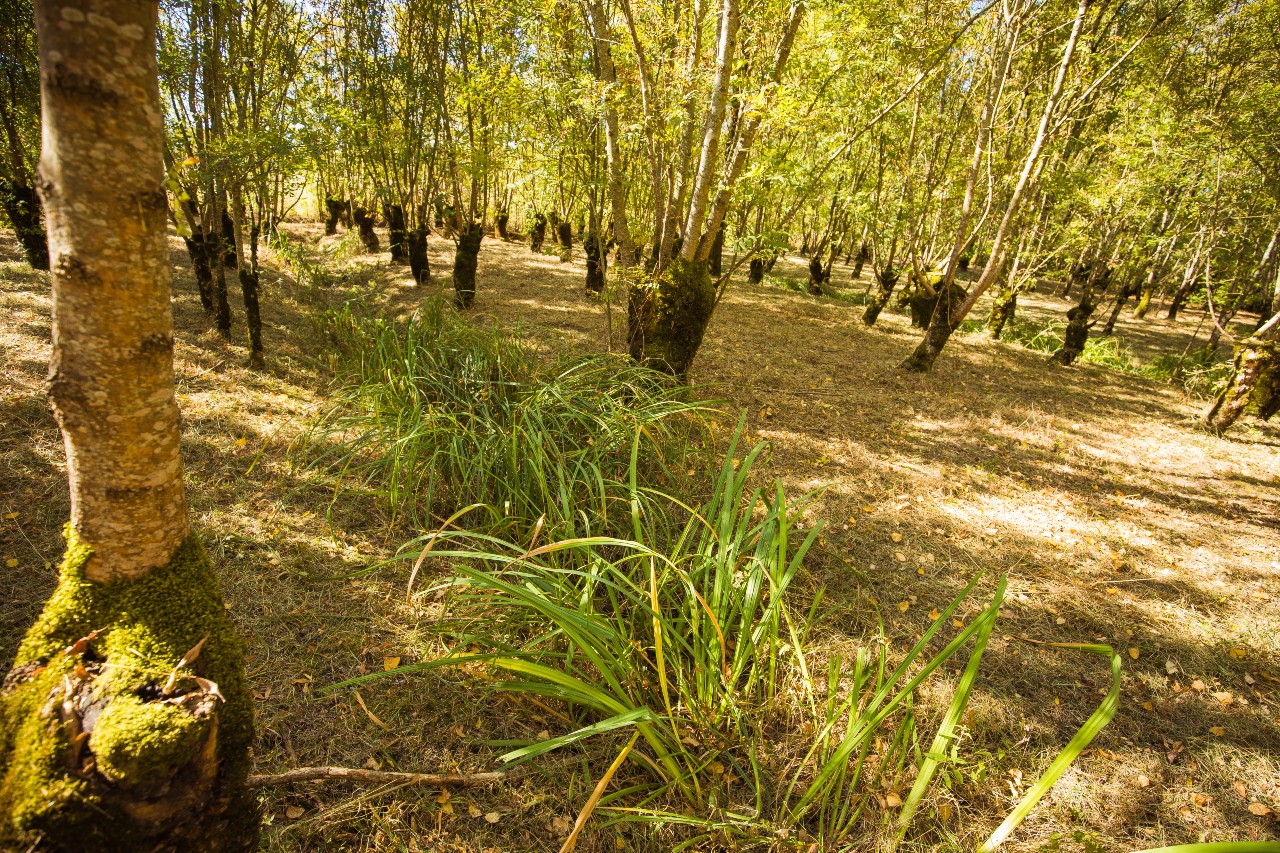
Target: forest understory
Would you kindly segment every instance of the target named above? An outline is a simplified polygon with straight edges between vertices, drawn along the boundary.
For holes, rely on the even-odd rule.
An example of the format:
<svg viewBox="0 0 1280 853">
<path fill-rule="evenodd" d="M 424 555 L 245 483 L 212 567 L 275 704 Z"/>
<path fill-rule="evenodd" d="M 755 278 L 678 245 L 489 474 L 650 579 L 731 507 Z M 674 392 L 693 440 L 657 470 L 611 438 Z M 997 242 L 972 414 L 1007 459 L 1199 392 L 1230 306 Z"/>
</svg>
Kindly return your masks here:
<svg viewBox="0 0 1280 853">
<path fill-rule="evenodd" d="M 1041 352 L 962 331 L 927 375 L 894 370 L 919 339 L 906 314 L 891 308 L 873 329 L 863 326 L 849 267 L 835 264 L 833 296 L 804 294 L 805 257 L 785 256 L 761 286 L 736 275 L 716 312 L 690 376 L 692 393 L 722 402 L 707 427 L 722 452 L 742 415 L 747 439 L 768 441 L 771 451 L 752 476 L 781 480 L 790 495 L 822 490 L 805 511 L 804 525 L 825 524 L 799 575 L 799 610 L 823 589 L 811 645 L 825 654 L 875 642 L 880 627 L 893 660 L 977 573 L 986 572 L 960 620 L 1007 574 L 1008 591 L 967 710 L 954 778 L 932 791 L 902 849 L 969 850 L 990 833 L 1108 692 L 1106 662 L 1042 644 L 1103 642 L 1123 651 L 1124 673 L 1119 712 L 1006 844 L 1009 850 L 1121 851 L 1200 841 L 1280 840 L 1280 427 L 1249 420 L 1220 438 L 1198 426 L 1205 402 L 1165 383 L 1087 362 L 1063 369 Z M 419 533 L 362 495 L 345 493 L 291 461 L 290 446 L 331 405 L 336 355 L 317 317 L 322 308 L 353 299 L 377 317 L 405 317 L 435 293 L 450 293 L 451 241 L 430 238 L 431 281 L 417 288 L 407 270 L 304 221 L 284 226 L 295 246 L 329 270 L 329 286 L 298 282 L 284 256 L 266 253 L 262 273 L 265 368 L 248 369 L 242 307 L 234 294 L 232 344 L 209 328 L 181 239 L 171 235 L 179 408 L 193 518 L 220 575 L 229 612 L 248 644 L 247 666 L 257 716 L 256 773 L 319 765 L 422 772 L 476 772 L 494 769 L 500 745 L 565 733 L 565 708 L 491 690 L 483 667 L 385 677 L 353 689 L 328 690 L 345 679 L 441 656 L 438 596 L 406 596 L 409 564 L 367 570 Z M 626 739 L 618 732 L 530 762 L 511 780 L 475 789 L 312 783 L 263 789 L 263 850 L 461 851 L 558 850 L 598 776 Z M 7 661 L 54 585 L 68 503 L 64 453 L 44 388 L 50 349 L 48 276 L 23 264 L 15 239 L 0 235 L 0 654 Z M 473 323 L 495 324 L 543 353 L 625 351 L 626 301 L 583 294 L 584 265 L 485 237 L 480 255 Z M 1134 363 L 1181 348 L 1203 322 L 1200 311 L 1184 311 L 1177 321 L 1133 321 L 1126 309 L 1115 332 Z M 582 851 L 671 849 L 680 828 L 615 823 L 597 811 L 577 843 Z M 1018 310 L 1029 323 L 1063 316 L 1069 301 L 1043 290 L 1022 296 Z M 916 717 L 937 721 L 959 667 L 920 697 Z M 819 849 L 796 835 L 695 849 Z M 887 779 L 867 821 L 902 801 L 904 781 Z M 417 588 L 450 571 L 445 561 L 426 560 Z"/>
</svg>

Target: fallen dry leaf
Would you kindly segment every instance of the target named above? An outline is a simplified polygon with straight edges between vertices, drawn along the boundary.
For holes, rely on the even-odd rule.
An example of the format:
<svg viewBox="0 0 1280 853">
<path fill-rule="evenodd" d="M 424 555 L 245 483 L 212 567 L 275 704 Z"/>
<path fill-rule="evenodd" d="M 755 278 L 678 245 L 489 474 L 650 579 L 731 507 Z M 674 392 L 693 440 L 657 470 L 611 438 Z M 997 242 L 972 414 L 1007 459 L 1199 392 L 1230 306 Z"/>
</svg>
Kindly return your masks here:
<svg viewBox="0 0 1280 853">
<path fill-rule="evenodd" d="M 1213 726 L 1209 728 L 1211 733 L 1216 736 L 1221 737 L 1225 735 L 1225 727 L 1221 726 Z"/>
<path fill-rule="evenodd" d="M 497 811 L 492 811 L 484 814 L 484 819 L 487 823 L 496 824 L 500 819 L 500 815 Z"/>
<path fill-rule="evenodd" d="M 1149 777 L 1144 774 L 1139 774 L 1137 778 L 1137 783 L 1140 788 L 1146 788 L 1150 785 L 1150 781 Z"/>
<path fill-rule="evenodd" d="M 1256 801 L 1249 804 L 1248 809 L 1250 813 L 1259 816 L 1266 816 L 1272 813 L 1272 809 L 1262 803 Z"/>
<path fill-rule="evenodd" d="M 1136 647 L 1131 647 L 1128 649 L 1128 653 L 1131 659 L 1135 660 L 1139 659 L 1140 655 L 1140 649 Z"/>
<path fill-rule="evenodd" d="M 902 805 L 902 801 L 899 795 L 893 792 L 888 792 L 885 797 L 886 806 L 889 808 L 900 808 Z"/>
<path fill-rule="evenodd" d="M 893 542 L 898 543 L 902 541 L 903 537 L 902 533 L 896 532 L 891 532 L 891 538 Z"/>
<path fill-rule="evenodd" d="M 384 671 L 389 671 L 398 667 L 401 659 L 399 656 L 389 656 L 384 658 Z"/>
<path fill-rule="evenodd" d="M 288 819 L 295 820 L 299 818 L 304 814 L 305 810 L 301 807 L 295 805 L 291 805 L 286 808 L 285 814 Z"/>
</svg>

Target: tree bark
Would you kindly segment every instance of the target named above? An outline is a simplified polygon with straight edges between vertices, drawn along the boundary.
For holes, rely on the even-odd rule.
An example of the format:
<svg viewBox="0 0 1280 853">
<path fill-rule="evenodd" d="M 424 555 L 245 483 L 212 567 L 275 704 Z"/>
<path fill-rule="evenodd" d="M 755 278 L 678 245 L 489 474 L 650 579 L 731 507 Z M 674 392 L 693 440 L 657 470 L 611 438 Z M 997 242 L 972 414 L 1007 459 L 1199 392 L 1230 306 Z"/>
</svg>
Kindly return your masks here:
<svg viewBox="0 0 1280 853">
<path fill-rule="evenodd" d="M 253 713 L 244 680 L 243 650 L 223 606 L 215 576 L 197 536 L 190 531 L 179 450 L 179 417 L 174 391 L 173 345 L 162 155 L 163 110 L 160 104 L 155 46 L 158 4 L 124 0 L 41 0 L 36 4 L 44 119 L 40 187 L 48 217 L 54 309 L 50 397 L 64 439 L 72 505 L 67 548 L 56 592 L 24 639 L 0 693 L 0 848 L 62 851 L 246 851 L 257 847 L 257 809 L 245 786 Z M 157 676 L 157 668 L 173 667 L 173 678 Z"/>
<path fill-rule="evenodd" d="M 386 204 L 384 208 L 384 216 L 387 220 L 389 232 L 389 247 L 392 263 L 407 263 L 408 257 L 406 246 L 406 222 L 403 206 L 396 204 Z"/>
<path fill-rule="evenodd" d="M 462 309 L 468 308 L 473 304 L 476 292 L 476 277 L 479 253 L 483 236 L 483 229 L 479 223 L 472 221 L 462 225 L 458 234 L 454 261 L 453 280 L 455 291 L 455 304 Z"/>
<path fill-rule="evenodd" d="M 427 241 L 428 232 L 426 226 L 421 226 L 407 234 L 408 261 L 415 283 L 420 286 L 427 282 L 429 278 L 428 239 Z"/>
<path fill-rule="evenodd" d="M 607 253 L 604 249 L 603 240 L 597 232 L 589 231 L 584 241 L 584 249 L 586 257 L 586 292 L 597 295 L 603 291 L 606 283 Z"/>
<path fill-rule="evenodd" d="M 333 198 L 326 198 L 325 203 L 327 214 L 325 225 L 325 235 L 331 235 L 336 234 L 337 226 L 340 220 L 344 220 L 348 214 L 349 208 L 349 203 L 345 201 Z"/>
<path fill-rule="evenodd" d="M 380 243 L 374 228 L 374 216 L 362 207 L 356 207 L 352 212 L 352 217 L 358 229 L 360 239 L 367 252 L 377 254 L 380 250 Z"/>
<path fill-rule="evenodd" d="M 14 181 L 0 178 L 0 203 L 9 221 L 29 263 L 34 269 L 49 270 L 49 256 L 46 231 L 42 219 L 42 212 L 39 198 L 33 187 Z"/>
<path fill-rule="evenodd" d="M 1220 435 L 1238 420 L 1241 415 L 1251 409 L 1263 420 L 1268 420 L 1280 410 L 1280 349 L 1275 340 L 1276 334 L 1280 329 L 1280 313 L 1276 313 L 1260 327 L 1255 335 L 1240 342 L 1234 358 L 1232 375 L 1203 417 L 1205 426 Z"/>
<path fill-rule="evenodd" d="M 535 252 L 541 252 L 544 244 L 548 222 L 547 217 L 541 213 L 535 213 L 529 234 L 531 250 Z"/>
</svg>

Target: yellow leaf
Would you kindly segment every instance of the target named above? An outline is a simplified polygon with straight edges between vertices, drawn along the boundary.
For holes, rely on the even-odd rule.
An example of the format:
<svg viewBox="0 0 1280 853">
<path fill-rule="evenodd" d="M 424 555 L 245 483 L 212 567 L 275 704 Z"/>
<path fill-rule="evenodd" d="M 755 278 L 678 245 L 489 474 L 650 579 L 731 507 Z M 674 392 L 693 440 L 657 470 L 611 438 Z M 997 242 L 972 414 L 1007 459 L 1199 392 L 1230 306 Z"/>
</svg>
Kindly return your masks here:
<svg viewBox="0 0 1280 853">
<path fill-rule="evenodd" d="M 1214 726 L 1210 728 L 1210 733 L 1216 736 L 1221 737 L 1225 735 L 1225 727 L 1221 726 Z"/>
<path fill-rule="evenodd" d="M 1229 654 L 1233 659 L 1242 660 L 1246 657 L 1246 649 L 1234 648 L 1229 651 Z"/>
<path fill-rule="evenodd" d="M 389 671 L 398 667 L 401 659 L 399 656 L 389 656 L 384 658 L 384 671 Z"/>
<path fill-rule="evenodd" d="M 18 517 L 18 512 L 10 512 L 3 517 L 7 520 L 12 520 Z"/>
<path fill-rule="evenodd" d="M 889 808 L 898 808 L 902 806 L 902 801 L 899 795 L 893 792 L 889 792 L 885 797 L 886 805 Z"/>
<path fill-rule="evenodd" d="M 958 619 L 953 619 L 952 625 L 956 628 L 963 628 L 964 626 L 962 621 Z"/>
<path fill-rule="evenodd" d="M 1272 813 L 1272 809 L 1260 802 L 1251 802 L 1248 807 L 1249 812 L 1257 816 L 1265 816 Z"/>
<path fill-rule="evenodd" d="M 1152 701 L 1144 701 L 1142 704 L 1143 709 L 1150 712 L 1154 711 L 1154 707 Z"/>
<path fill-rule="evenodd" d="M 483 810 L 481 809 L 473 803 L 469 805 L 468 810 L 469 815 L 474 818 L 479 817 L 483 814 Z"/>
<path fill-rule="evenodd" d="M 448 803 L 452 796 L 451 791 L 445 789 L 436 797 L 436 802 L 442 805 Z"/>
<path fill-rule="evenodd" d="M 299 818 L 303 815 L 305 810 L 301 807 L 294 805 L 286 807 L 286 817 L 292 820 L 295 820 Z"/>
<path fill-rule="evenodd" d="M 16 568 L 19 564 L 19 560 L 15 558 L 8 558 L 5 562 L 6 567 L 11 568 Z"/>
<path fill-rule="evenodd" d="M 873 513 L 874 511 L 872 507 L 868 506 L 865 506 L 862 508 L 864 513 Z"/>
<path fill-rule="evenodd" d="M 952 807 L 950 803 L 943 802 L 938 808 L 938 815 L 944 823 L 949 821 L 952 815 Z"/>
<path fill-rule="evenodd" d="M 244 448 L 247 444 L 247 438 L 243 437 L 239 437 L 235 442 L 236 447 Z"/>
<path fill-rule="evenodd" d="M 451 815 L 454 814 L 454 811 L 451 803 L 444 803 L 441 807 L 441 811 L 445 814 Z"/>
<path fill-rule="evenodd" d="M 902 541 L 903 537 L 901 533 L 897 532 L 891 533 L 891 538 L 893 542 L 898 543 Z"/>
<path fill-rule="evenodd" d="M 918 567 L 917 570 L 917 574 L 923 576 L 925 573 L 923 567 Z"/>
<path fill-rule="evenodd" d="M 1131 647 L 1128 649 L 1128 653 L 1131 659 L 1137 660 L 1140 656 L 1140 649 L 1136 647 Z"/>
<path fill-rule="evenodd" d="M 940 614 L 936 608 L 933 608 L 928 615 L 928 619 L 936 621 L 939 617 Z"/>
<path fill-rule="evenodd" d="M 495 824 L 499 821 L 501 816 L 497 811 L 485 813 L 484 817 L 485 821 L 491 824 Z"/>
<path fill-rule="evenodd" d="M 906 555 L 901 552 L 894 552 L 894 559 L 900 562 L 906 562 L 907 558 Z"/>
<path fill-rule="evenodd" d="M 900 611 L 905 613 L 909 609 L 911 605 L 909 601 L 901 601 L 897 606 Z"/>
</svg>

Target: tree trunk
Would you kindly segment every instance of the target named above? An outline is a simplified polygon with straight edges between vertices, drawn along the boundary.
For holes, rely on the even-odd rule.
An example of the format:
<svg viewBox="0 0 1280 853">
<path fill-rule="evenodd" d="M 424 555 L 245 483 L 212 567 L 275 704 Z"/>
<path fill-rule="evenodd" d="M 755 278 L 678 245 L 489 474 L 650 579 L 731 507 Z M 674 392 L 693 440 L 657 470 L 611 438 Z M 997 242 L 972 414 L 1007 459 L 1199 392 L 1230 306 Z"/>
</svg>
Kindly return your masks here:
<svg viewBox="0 0 1280 853">
<path fill-rule="evenodd" d="M 212 275 L 208 255 L 208 245 L 201 228 L 198 224 L 191 230 L 191 236 L 184 239 L 192 264 L 194 276 L 196 280 L 202 306 L 206 313 L 213 313 L 214 307 Z"/>
<path fill-rule="evenodd" d="M 572 224 L 567 220 L 562 220 L 556 226 L 556 241 L 561 246 L 560 257 L 561 261 L 568 261 L 572 260 L 572 247 L 573 243 Z"/>
<path fill-rule="evenodd" d="M 722 221 L 711 244 L 709 259 L 709 268 L 710 274 L 714 277 L 718 277 L 722 274 L 723 264 L 723 254 L 725 239 L 725 226 L 723 221 Z"/>
<path fill-rule="evenodd" d="M 548 222 L 547 217 L 541 213 L 536 213 L 529 233 L 531 251 L 541 252 L 544 244 Z"/>
<path fill-rule="evenodd" d="M 483 229 L 479 223 L 472 221 L 462 225 L 458 233 L 453 272 L 453 280 L 455 291 L 455 304 L 460 308 L 468 308 L 473 304 L 476 291 L 476 277 L 479 253 L 483 236 Z"/>
<path fill-rule="evenodd" d="M 879 288 L 867 305 L 862 319 L 865 325 L 869 327 L 874 325 L 879 315 L 887 304 L 900 277 L 899 273 L 891 268 L 887 268 L 878 275 Z"/>
<path fill-rule="evenodd" d="M 603 242 L 598 233 L 591 231 L 587 235 L 583 245 L 586 256 L 586 289 L 588 293 L 599 294 L 604 290 L 606 279 L 607 253 L 604 251 Z"/>
<path fill-rule="evenodd" d="M 340 220 L 343 220 L 347 216 L 349 208 L 349 203 L 340 199 L 330 198 L 326 198 L 325 203 L 328 214 L 325 224 L 325 235 L 331 235 L 336 234 L 337 226 Z"/>
<path fill-rule="evenodd" d="M 249 237 L 249 263 L 247 267 L 242 264 L 238 272 L 243 297 L 250 353 L 250 366 L 261 367 L 263 363 L 263 354 L 262 329 L 259 304 L 260 280 L 257 258 L 257 242 L 259 235 L 259 230 L 256 226 L 251 229 Z"/>
<path fill-rule="evenodd" d="M 870 259 L 871 252 L 869 244 L 865 241 L 860 244 L 856 255 L 852 272 L 851 279 L 855 281 L 860 280 L 861 274 L 866 262 Z"/>
<path fill-rule="evenodd" d="M 1128 286 L 1120 290 L 1117 294 L 1115 303 L 1105 325 L 1099 334 L 1103 337 L 1111 336 L 1114 332 L 1114 327 L 1122 310 L 1128 299 L 1134 293 L 1137 288 L 1134 286 Z"/>
<path fill-rule="evenodd" d="M 214 227 L 210 232 L 206 232 L 204 248 L 211 275 L 211 283 L 214 319 L 217 330 L 224 339 L 231 340 L 231 310 L 229 304 L 224 259 L 225 245 L 220 227 Z"/>
<path fill-rule="evenodd" d="M 403 207 L 397 204 L 389 204 L 384 206 L 384 216 L 387 220 L 389 231 L 389 247 L 392 263 L 407 263 L 408 259 L 406 244 L 406 222 Z M 362 231 L 362 240 L 364 236 Z"/>
<path fill-rule="evenodd" d="M 1079 303 L 1068 311 L 1063 346 L 1051 356 L 1053 360 L 1064 366 L 1070 366 L 1083 352 L 1086 346 L 1091 317 L 1096 307 L 1096 298 L 1105 291 L 1110 280 L 1111 272 L 1104 261 L 1096 260 L 1091 266 L 1091 271 L 1083 286 Z"/>
<path fill-rule="evenodd" d="M 1256 336 L 1243 340 L 1238 347 L 1234 359 L 1232 376 L 1203 417 L 1206 426 L 1219 435 L 1232 425 L 1242 414 L 1251 409 L 1263 420 L 1270 419 L 1280 408 L 1280 348 L 1275 341 Z M 1274 326 L 1280 315 L 1274 315 L 1267 325 Z"/>
<path fill-rule="evenodd" d="M 1012 287 L 997 292 L 988 318 L 987 325 L 991 337 L 995 340 L 999 340 L 1007 323 L 1012 319 L 1016 312 L 1016 302 L 1017 292 Z"/>
<path fill-rule="evenodd" d="M 628 339 L 631 356 L 644 364 L 682 379 L 686 377 L 709 323 L 716 299 L 716 290 L 706 261 L 689 261 L 676 254 L 655 284 L 633 285 L 629 292 Z"/>
<path fill-rule="evenodd" d="M 760 284 L 763 280 L 765 272 L 765 262 L 763 258 L 758 257 L 754 257 L 749 260 L 748 281 L 753 284 Z"/>
<path fill-rule="evenodd" d="M 234 221 L 225 207 L 221 211 L 221 230 L 223 254 L 222 262 L 227 268 L 236 269 L 238 264 L 238 248 Z"/>
<path fill-rule="evenodd" d="M 374 230 L 374 216 L 366 211 L 363 207 L 356 207 L 352 212 L 352 218 L 358 229 L 361 242 L 369 253 L 377 253 L 381 250 L 379 240 Z"/>
<path fill-rule="evenodd" d="M 157 5 L 126 0 L 40 0 L 37 5 L 43 104 L 42 192 L 48 218 L 55 311 L 50 396 L 66 447 L 71 503 L 68 545 L 56 591 L 23 641 L 0 693 L 0 847 L 57 851 L 245 851 L 257 848 L 256 802 L 244 786 L 252 737 L 252 710 L 244 678 L 243 649 L 222 603 L 217 580 L 197 535 L 190 531 L 179 450 L 179 416 L 175 397 L 160 105 L 155 47 Z"/>
<path fill-rule="evenodd" d="M 49 255 L 46 231 L 42 219 L 40 202 L 34 188 L 14 181 L 0 179 L 0 202 L 29 263 L 34 269 L 49 270 Z"/>
<path fill-rule="evenodd" d="M 508 241 L 508 231 L 509 215 L 505 208 L 500 208 L 495 215 L 494 224 L 495 235 L 499 240 Z"/>
<path fill-rule="evenodd" d="M 424 225 L 407 234 L 408 262 L 414 279 L 417 285 L 421 286 L 429 280 L 428 239 L 427 241 L 428 231 Z"/>
</svg>

